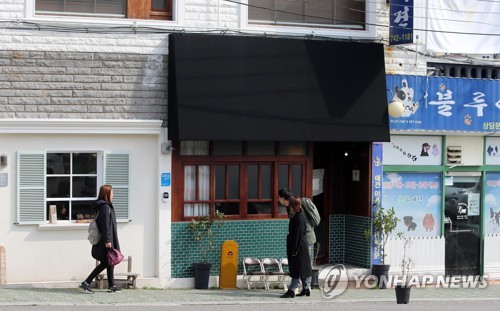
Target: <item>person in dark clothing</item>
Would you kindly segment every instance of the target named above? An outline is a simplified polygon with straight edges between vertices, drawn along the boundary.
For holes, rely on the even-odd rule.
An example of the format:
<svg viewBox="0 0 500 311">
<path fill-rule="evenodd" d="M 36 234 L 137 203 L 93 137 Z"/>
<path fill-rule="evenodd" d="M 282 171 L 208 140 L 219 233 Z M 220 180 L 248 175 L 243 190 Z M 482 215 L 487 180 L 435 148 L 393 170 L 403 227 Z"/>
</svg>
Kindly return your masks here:
<svg viewBox="0 0 500 311">
<path fill-rule="evenodd" d="M 295 298 L 295 290 L 297 287 L 300 279 L 305 280 L 303 283 L 303 289 L 300 295 L 303 296 L 310 296 L 310 288 L 309 288 L 312 275 L 312 269 L 310 263 L 310 258 L 308 248 L 308 244 L 306 236 L 306 223 L 307 221 L 303 212 L 300 198 L 292 196 L 289 199 L 289 205 L 293 215 L 290 220 L 289 225 L 289 232 L 287 236 L 287 243 L 286 245 L 290 276 L 292 279 L 290 284 L 286 293 L 280 296 L 282 298 Z"/>
<path fill-rule="evenodd" d="M 308 249 L 310 260 L 311 269 L 313 265 L 314 251 L 314 245 L 316 241 L 316 236 L 313 228 L 306 219 L 306 228 L 305 235 L 308 245 Z M 293 195 L 288 188 L 283 188 L 278 191 L 279 200 L 280 204 L 286 207 L 287 214 L 290 220 L 294 214 L 289 203 L 289 200 Z M 303 286 L 302 292 L 297 295 L 298 296 L 310 295 L 310 290 L 306 291 L 305 288 L 310 289 L 311 278 L 308 279 L 301 279 Z M 307 202 L 308 198 L 300 198 L 300 202 L 302 209 Z M 307 217 L 304 212 L 305 219 Z"/>
<path fill-rule="evenodd" d="M 81 288 L 87 293 L 93 293 L 90 287 L 90 283 L 105 269 L 107 270 L 107 278 L 109 287 L 108 292 L 120 292 L 121 290 L 115 286 L 114 279 L 114 267 L 108 266 L 107 259 L 107 252 L 113 248 L 120 250 L 120 248 L 117 231 L 117 225 L 115 213 L 112 203 L 113 195 L 113 191 L 111 185 L 103 185 L 100 187 L 98 199 L 94 202 L 93 207 L 95 213 L 99 213 L 96 220 L 101 235 L 101 239 L 98 244 L 92 246 L 91 256 L 100 262 L 87 278 L 87 279 L 78 286 Z"/>
</svg>

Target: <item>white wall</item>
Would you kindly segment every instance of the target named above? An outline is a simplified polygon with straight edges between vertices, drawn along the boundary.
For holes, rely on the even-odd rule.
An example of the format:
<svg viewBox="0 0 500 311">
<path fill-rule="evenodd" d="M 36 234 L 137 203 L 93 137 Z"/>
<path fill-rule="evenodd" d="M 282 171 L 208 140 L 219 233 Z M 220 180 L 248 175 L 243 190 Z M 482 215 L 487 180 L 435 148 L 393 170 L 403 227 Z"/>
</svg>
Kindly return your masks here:
<svg viewBox="0 0 500 311">
<path fill-rule="evenodd" d="M 8 174 L 8 187 L 0 187 L 1 207 L 3 211 L 0 220 L 0 244 L 6 248 L 6 279 L 9 284 L 14 283 L 61 281 L 82 281 L 96 265 L 90 254 L 91 246 L 87 240 L 87 226 L 80 227 L 80 229 L 66 228 L 44 231 L 49 226 L 41 227 L 34 225 L 13 225 L 16 221 L 16 152 L 21 151 L 31 151 L 51 149 L 59 149 L 63 150 L 82 149 L 123 151 L 131 153 L 131 169 L 130 216 L 131 222 L 117 224 L 121 247 L 124 254 L 133 256 L 133 269 L 140 274 L 140 278 L 155 278 L 159 276 L 159 259 L 167 251 L 165 247 L 161 247 L 163 254 L 159 254 L 159 245 L 158 226 L 162 223 L 158 221 L 159 199 L 159 160 L 160 154 L 159 135 L 143 135 L 31 134 L 0 134 L 0 153 L 8 155 L 9 165 L 0 172 Z M 169 205 L 164 204 L 163 209 L 170 213 Z M 168 166 L 161 171 L 169 171 Z"/>
</svg>

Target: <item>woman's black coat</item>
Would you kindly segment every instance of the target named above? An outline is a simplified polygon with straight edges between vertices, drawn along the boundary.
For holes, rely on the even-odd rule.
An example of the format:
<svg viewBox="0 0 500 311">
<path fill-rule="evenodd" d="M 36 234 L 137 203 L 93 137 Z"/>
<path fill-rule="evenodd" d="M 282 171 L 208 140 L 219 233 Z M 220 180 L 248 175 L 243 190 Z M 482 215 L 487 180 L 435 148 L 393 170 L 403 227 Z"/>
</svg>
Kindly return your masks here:
<svg viewBox="0 0 500 311">
<path fill-rule="evenodd" d="M 294 214 L 289 223 L 289 232 L 287 236 L 287 254 L 289 265 L 290 276 L 293 278 L 299 278 L 304 279 L 312 275 L 312 268 L 310 263 L 310 259 L 307 239 L 305 234 L 306 232 L 306 221 L 307 221 L 303 212 Z"/>
<path fill-rule="evenodd" d="M 105 245 L 107 242 L 111 242 L 113 248 L 120 250 L 117 232 L 117 225 L 115 213 L 112 203 L 102 200 L 97 200 L 94 204 L 95 213 L 99 212 L 98 216 L 96 221 L 100 231 L 101 235 L 101 239 L 98 244 L 92 246 L 92 257 L 102 262 L 107 262 L 107 249 Z"/>
</svg>

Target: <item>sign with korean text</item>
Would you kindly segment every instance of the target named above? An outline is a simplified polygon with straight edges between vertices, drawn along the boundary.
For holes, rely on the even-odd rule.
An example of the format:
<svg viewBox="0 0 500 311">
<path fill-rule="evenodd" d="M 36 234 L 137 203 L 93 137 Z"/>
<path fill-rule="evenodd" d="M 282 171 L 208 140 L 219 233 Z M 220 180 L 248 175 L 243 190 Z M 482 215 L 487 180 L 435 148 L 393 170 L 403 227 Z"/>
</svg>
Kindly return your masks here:
<svg viewBox="0 0 500 311">
<path fill-rule="evenodd" d="M 163 187 L 167 187 L 171 185 L 171 177 L 170 173 L 162 173 L 161 176 L 161 186 Z"/>
<path fill-rule="evenodd" d="M 383 172 L 382 157 L 382 144 L 374 143 L 372 146 L 372 207 L 372 215 L 374 215 L 378 207 L 382 205 L 382 176 Z M 381 264 L 381 256 L 380 247 L 373 238 L 373 233 L 372 236 L 372 264 Z"/>
<path fill-rule="evenodd" d="M 391 130 L 424 130 L 447 131 L 478 132 L 490 133 L 500 131 L 500 80 L 473 79 L 463 78 L 434 77 L 401 75 L 386 75 L 387 86 L 392 93 L 393 99 L 398 99 L 402 103 L 404 110 L 401 116 L 389 116 Z"/>
<path fill-rule="evenodd" d="M 413 43 L 413 13 L 414 11 L 413 0 L 390 0 L 390 14 L 389 18 L 390 22 L 389 33 L 389 45 L 409 44 Z"/>
<path fill-rule="evenodd" d="M 394 207 L 396 215 L 399 220 L 396 228 L 393 233 L 394 237 L 397 233 L 402 232 L 407 236 L 440 236 L 441 232 L 440 228 L 441 220 L 441 202 L 442 182 L 440 173 L 405 173 L 385 172 L 383 178 L 383 198 L 385 207 L 390 208 Z"/>
</svg>

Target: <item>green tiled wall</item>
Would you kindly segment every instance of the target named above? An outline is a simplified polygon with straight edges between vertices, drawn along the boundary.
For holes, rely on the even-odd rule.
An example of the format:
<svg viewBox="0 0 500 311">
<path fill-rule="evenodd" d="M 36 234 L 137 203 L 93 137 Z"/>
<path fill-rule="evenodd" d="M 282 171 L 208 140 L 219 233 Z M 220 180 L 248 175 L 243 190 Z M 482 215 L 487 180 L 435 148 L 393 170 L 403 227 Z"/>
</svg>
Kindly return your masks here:
<svg viewBox="0 0 500 311">
<path fill-rule="evenodd" d="M 345 263 L 354 265 L 366 268 L 370 268 L 370 243 L 366 239 L 364 235 L 365 229 L 369 229 L 371 224 L 371 218 L 352 215 L 346 215 L 345 220 L 345 242 L 348 246 L 345 251 Z"/>
<path fill-rule="evenodd" d="M 366 240 L 364 236 L 364 230 L 370 228 L 370 218 L 351 215 L 335 214 L 330 216 L 330 229 L 329 236 L 330 242 L 329 259 L 330 263 L 337 263 L 350 264 L 361 267 L 370 268 L 370 245 Z"/>
<path fill-rule="evenodd" d="M 329 262 L 337 264 L 344 263 L 345 245 L 344 230 L 345 232 L 345 215 L 341 214 L 334 214 L 330 216 L 329 247 Z"/>
<path fill-rule="evenodd" d="M 253 257 L 262 258 L 267 257 L 282 258 L 286 257 L 286 237 L 288 230 L 288 219 L 280 220 L 260 220 L 226 221 L 214 241 L 218 248 L 209 255 L 209 260 L 212 264 L 211 275 L 218 275 L 220 270 L 220 248 L 225 240 L 234 240 L 238 243 L 239 259 L 239 269 L 238 274 L 242 274 L 241 260 L 246 257 Z M 363 234 L 365 228 L 370 228 L 370 218 L 350 215 L 331 215 L 329 219 L 329 238 L 330 242 L 329 249 L 329 263 L 345 263 L 367 268 L 370 268 L 370 246 Z M 193 277 L 192 263 L 202 261 L 201 254 L 195 241 L 187 227 L 188 222 L 174 222 L 172 226 L 172 247 L 171 251 L 172 263 L 172 278 L 184 278 Z"/>
<path fill-rule="evenodd" d="M 264 220 L 226 221 L 215 238 L 215 244 L 219 247 L 210 254 L 209 260 L 212 264 L 211 275 L 218 275 L 220 270 L 220 249 L 224 241 L 229 240 L 233 240 L 238 243 L 239 259 L 239 269 L 238 274 L 242 274 L 242 269 L 241 262 L 244 257 L 256 257 L 261 259 L 265 257 L 283 258 L 286 257 L 286 236 L 288 232 L 288 219 L 282 220 Z M 202 261 L 201 255 L 195 241 L 187 227 L 188 222 L 177 222 L 172 224 L 172 247 L 171 251 L 172 263 L 172 278 L 186 278 L 194 276 L 192 263 Z"/>
</svg>

